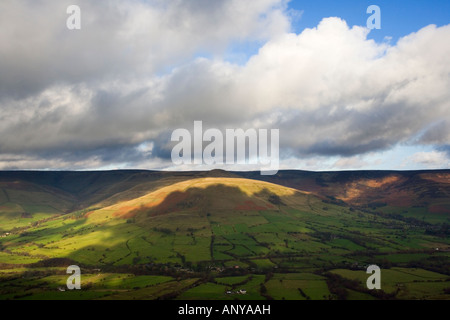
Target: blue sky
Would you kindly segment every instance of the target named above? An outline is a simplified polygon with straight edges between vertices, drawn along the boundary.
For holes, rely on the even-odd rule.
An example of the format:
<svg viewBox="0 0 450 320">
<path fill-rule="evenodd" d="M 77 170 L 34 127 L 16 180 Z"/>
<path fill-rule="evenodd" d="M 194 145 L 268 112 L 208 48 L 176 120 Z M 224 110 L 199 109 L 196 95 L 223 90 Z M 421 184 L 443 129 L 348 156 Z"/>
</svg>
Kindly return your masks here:
<svg viewBox="0 0 450 320">
<path fill-rule="evenodd" d="M 450 24 L 450 1 L 442 0 L 433 0 L 429 1 L 419 0 L 381 0 L 377 1 L 355 0 L 317 0 L 313 1 L 291 0 L 288 5 L 291 17 L 291 31 L 297 34 L 301 33 L 307 28 L 316 28 L 324 18 L 333 17 L 338 17 L 346 21 L 349 26 L 366 26 L 367 20 L 371 15 L 367 13 L 367 8 L 371 5 L 378 5 L 381 10 L 381 29 L 375 29 L 370 31 L 367 39 L 372 39 L 379 43 L 384 42 L 395 45 L 399 39 L 417 31 L 431 24 L 441 27 Z M 440 163 L 436 161 L 411 161 L 417 154 L 432 154 L 436 153 L 433 146 L 425 145 L 412 145 L 399 144 L 380 152 L 366 154 L 353 158 L 356 167 L 348 166 L 349 170 L 360 167 L 371 170 L 378 170 L 403 169 L 412 170 L 445 168 L 449 166 L 445 159 Z M 236 44 L 230 48 L 230 52 L 226 58 L 235 63 L 244 65 L 252 55 L 257 54 L 262 44 L 245 42 Z M 336 157 L 330 157 L 311 166 L 310 170 L 318 170 L 322 167 L 333 170 L 343 168 L 334 166 L 340 158 Z M 296 168 L 300 169 L 304 168 L 305 162 L 301 162 Z"/>
<path fill-rule="evenodd" d="M 450 0 L 380 0 L 376 1 L 356 0 L 320 0 L 310 1 L 294 0 L 289 3 L 289 8 L 302 13 L 299 18 L 292 21 L 293 32 L 300 33 L 306 28 L 315 28 L 323 18 L 335 16 L 343 19 L 351 26 L 355 25 L 364 26 L 370 14 L 365 13 L 370 5 L 376 5 L 380 7 L 381 13 L 382 26 L 380 30 L 375 29 L 370 32 L 368 38 L 380 42 L 386 41 L 386 38 L 392 38 L 390 43 L 395 44 L 400 38 L 417 31 L 426 26 L 433 24 L 443 26 L 450 23 Z M 428 168 L 423 164 L 405 160 L 420 152 L 433 152 L 433 148 L 429 146 L 408 146 L 400 145 L 376 155 L 367 155 L 362 157 L 372 164 L 365 165 L 365 169 L 388 170 L 392 168 L 413 170 Z M 445 167 L 449 165 L 443 162 L 441 166 L 434 164 L 431 168 Z"/>
<path fill-rule="evenodd" d="M 380 7 L 381 13 L 382 26 L 380 30 L 374 29 L 369 33 L 368 38 L 373 39 L 378 42 L 383 42 L 389 39 L 391 44 L 395 44 L 400 38 L 417 31 L 426 26 L 433 24 L 439 26 L 450 24 L 450 1 L 446 0 L 432 0 L 428 1 L 422 0 L 381 0 L 377 1 L 357 0 L 317 0 L 311 1 L 297 0 L 293 0 L 288 3 L 288 10 L 291 10 L 292 22 L 292 26 L 291 31 L 297 34 L 301 33 L 305 28 L 316 28 L 322 19 L 330 17 L 338 17 L 344 19 L 349 26 L 366 26 L 367 20 L 371 15 L 367 13 L 367 8 L 371 5 L 376 5 Z M 243 64 L 253 55 L 257 53 L 262 44 L 258 42 L 242 42 L 235 43 L 230 47 L 226 58 L 235 63 Z M 208 53 L 202 53 L 197 56 L 211 57 Z"/>
<path fill-rule="evenodd" d="M 351 26 L 356 25 L 365 26 L 367 19 L 370 15 L 365 12 L 370 5 L 378 5 L 382 13 L 382 26 L 381 30 L 373 30 L 369 37 L 381 42 L 386 37 L 392 37 L 394 42 L 400 37 L 416 31 L 430 24 L 435 24 L 439 26 L 445 25 L 450 22 L 450 1 L 446 0 L 432 0 L 428 1 L 422 0 L 377 0 L 373 1 L 359 0 L 322 0 L 306 1 L 294 0 L 289 3 L 289 8 L 303 12 L 302 17 L 293 26 L 296 33 L 300 32 L 306 28 L 316 27 L 323 18 L 335 16 L 344 19 Z"/>
</svg>

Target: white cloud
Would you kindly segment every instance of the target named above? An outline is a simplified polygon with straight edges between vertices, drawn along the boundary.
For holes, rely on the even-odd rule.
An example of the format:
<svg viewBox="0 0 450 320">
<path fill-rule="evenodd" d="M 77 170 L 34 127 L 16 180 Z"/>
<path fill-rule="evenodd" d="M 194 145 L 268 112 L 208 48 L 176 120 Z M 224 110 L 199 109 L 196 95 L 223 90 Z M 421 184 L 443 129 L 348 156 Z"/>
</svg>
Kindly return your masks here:
<svg viewBox="0 0 450 320">
<path fill-rule="evenodd" d="M 281 153 L 288 163 L 302 163 L 313 168 L 318 162 L 298 159 L 344 157 L 333 162 L 337 168 L 364 167 L 364 161 L 359 156 L 370 152 L 386 150 L 402 143 L 450 146 L 447 125 L 450 121 L 450 25 L 442 27 L 429 26 L 400 40 L 397 44 L 379 43 L 367 39 L 368 29 L 359 26 L 350 27 L 340 18 L 326 18 L 316 27 L 297 34 L 289 33 L 291 16 L 283 0 L 242 1 L 238 0 L 152 1 L 131 1 L 115 0 L 110 2 L 78 1 L 82 11 L 82 30 L 77 33 L 65 29 L 67 1 L 21 1 L 0 2 L 0 51 L 0 153 L 40 159 L 36 165 L 53 167 L 58 160 L 66 166 L 105 166 L 112 163 L 143 164 L 146 157 L 167 157 L 171 129 L 191 128 L 194 120 L 202 120 L 206 126 L 220 128 L 280 128 Z M 223 60 L 228 46 L 236 41 L 262 41 L 261 49 L 242 66 Z M 210 52 L 214 59 L 194 58 L 197 52 Z M 141 148 L 146 144 L 154 147 L 151 153 Z M 97 156 L 96 162 L 79 162 Z M 18 162 L 24 168 L 32 162 Z M 2 161 L 0 165 L 7 168 L 8 162 Z"/>
<path fill-rule="evenodd" d="M 221 0 L 214 1 L 204 0 L 152 0 L 148 1 L 130 0 L 120 0 L 102 1 L 80 0 L 76 1 L 81 9 L 82 30 L 76 31 L 69 31 L 66 26 L 66 8 L 74 2 L 67 0 L 56 1 L 50 0 L 34 1 L 0 1 L 0 38 L 3 44 L 0 48 L 0 71 L 2 75 L 0 82 L 0 94 L 5 95 L 21 96 L 40 91 L 57 82 L 83 82 L 104 81 L 105 77 L 127 79 L 163 71 L 189 59 L 200 50 L 219 54 L 223 53 L 231 41 L 264 41 L 289 29 L 289 18 L 283 13 L 286 5 L 283 0 L 263 0 L 259 1 Z"/>
<path fill-rule="evenodd" d="M 430 151 L 432 152 L 419 152 L 407 158 L 404 163 L 406 165 L 411 162 L 417 164 L 424 166 L 430 169 L 446 169 L 450 168 L 450 158 L 446 152 Z"/>
</svg>

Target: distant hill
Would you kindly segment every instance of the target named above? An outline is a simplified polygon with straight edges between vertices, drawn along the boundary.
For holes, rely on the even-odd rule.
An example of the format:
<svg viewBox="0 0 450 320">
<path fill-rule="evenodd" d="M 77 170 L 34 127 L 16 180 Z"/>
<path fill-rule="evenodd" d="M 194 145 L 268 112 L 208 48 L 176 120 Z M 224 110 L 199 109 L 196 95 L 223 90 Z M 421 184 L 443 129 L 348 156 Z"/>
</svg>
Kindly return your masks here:
<svg viewBox="0 0 450 320">
<path fill-rule="evenodd" d="M 435 171 L 365 171 L 329 172 L 283 171 L 276 175 L 263 177 L 253 173 L 240 173 L 241 176 L 254 179 L 260 179 L 292 188 L 310 192 L 320 197 L 341 201 L 351 206 L 363 208 L 379 208 L 383 210 L 392 211 L 403 214 L 407 213 L 408 209 L 414 209 L 409 211 L 421 212 L 428 217 L 428 221 L 447 221 L 450 210 L 450 170 L 437 170 Z"/>
<path fill-rule="evenodd" d="M 137 198 L 164 187 L 188 180 L 206 177 L 227 178 L 243 178 L 267 182 L 313 194 L 322 199 L 337 203 L 344 203 L 351 207 L 376 209 L 423 218 L 431 222 L 446 222 L 450 213 L 450 170 L 422 171 L 366 171 L 332 172 L 283 171 L 273 176 L 262 176 L 257 172 L 229 172 L 218 170 L 203 172 L 174 172 L 131 170 L 119 171 L 61 172 L 7 171 L 0 172 L 0 209 L 4 216 L 15 217 L 24 213 L 37 214 L 45 208 L 46 214 L 66 213 L 85 209 L 91 206 L 101 207 Z"/>
</svg>

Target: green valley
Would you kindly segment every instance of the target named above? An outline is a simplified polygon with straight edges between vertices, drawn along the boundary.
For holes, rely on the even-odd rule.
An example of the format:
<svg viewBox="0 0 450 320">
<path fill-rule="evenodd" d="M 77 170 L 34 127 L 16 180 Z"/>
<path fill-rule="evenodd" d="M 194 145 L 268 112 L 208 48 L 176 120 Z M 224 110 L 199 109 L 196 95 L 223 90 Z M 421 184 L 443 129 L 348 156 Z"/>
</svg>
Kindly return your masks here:
<svg viewBox="0 0 450 320">
<path fill-rule="evenodd" d="M 393 299 L 450 299 L 450 242 L 449 238 L 450 172 L 382 173 L 364 172 L 340 173 L 281 172 L 273 177 L 260 177 L 255 174 L 214 170 L 210 172 L 162 172 L 140 171 L 84 172 L 2 172 L 0 176 L 0 299 L 183 299 L 244 300 Z M 382 290 L 368 290 L 365 286 L 367 265 L 377 264 L 382 270 Z M 67 279 L 66 268 L 70 265 L 79 265 L 82 272 L 82 290 L 69 291 L 64 285 Z"/>
</svg>

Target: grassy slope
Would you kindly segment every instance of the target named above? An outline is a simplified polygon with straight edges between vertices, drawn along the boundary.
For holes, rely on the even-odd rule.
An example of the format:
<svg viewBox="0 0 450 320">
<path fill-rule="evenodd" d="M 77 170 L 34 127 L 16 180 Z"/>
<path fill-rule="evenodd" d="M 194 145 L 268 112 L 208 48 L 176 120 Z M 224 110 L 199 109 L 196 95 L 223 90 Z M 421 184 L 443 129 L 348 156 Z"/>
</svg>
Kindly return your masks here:
<svg viewBox="0 0 450 320">
<path fill-rule="evenodd" d="M 74 197 L 61 191 L 47 186 L 37 185 L 32 183 L 20 181 L 12 181 L 10 182 L 0 182 L 0 233 L 11 231 L 12 229 L 27 226 L 34 222 L 39 221 L 57 215 L 63 214 L 69 212 L 73 208 L 75 201 Z"/>
<path fill-rule="evenodd" d="M 242 176 L 253 179 L 262 179 L 266 181 L 301 190 L 308 191 L 324 199 L 342 201 L 351 206 L 376 212 L 384 212 L 392 214 L 398 214 L 432 223 L 450 223 L 450 170 L 437 170 L 435 171 L 378 171 L 322 172 L 283 171 L 274 176 L 260 176 L 256 173 L 238 173 Z"/>
<path fill-rule="evenodd" d="M 276 185 L 247 179 L 223 178 L 201 178 L 181 182 L 165 187 L 141 197 L 82 214 L 78 217 L 68 215 L 43 223 L 20 234 L 15 234 L 1 240 L 10 255 L 10 259 L 3 259 L 3 263 L 10 263 L 22 256 L 33 259 L 41 259 L 57 257 L 68 257 L 80 263 L 95 265 L 110 264 L 114 265 L 155 262 L 159 263 L 170 262 L 176 263 L 210 261 L 253 263 L 279 263 L 286 267 L 308 265 L 317 258 L 294 257 L 300 254 L 320 254 L 325 260 L 324 265 L 340 262 L 353 263 L 354 259 L 348 255 L 356 251 L 377 250 L 381 255 L 410 249 L 423 250 L 439 247 L 444 249 L 449 247 L 449 240 L 424 236 L 420 230 L 412 231 L 405 237 L 407 223 L 377 216 L 363 212 L 352 212 L 345 207 L 324 203 L 317 197 Z M 293 255 L 292 262 L 276 260 L 276 254 Z M 278 196 L 282 204 L 274 204 L 269 201 L 274 195 Z"/>
<path fill-rule="evenodd" d="M 309 194 L 279 185 L 235 177 L 215 178 L 210 175 L 223 175 L 223 172 L 173 175 L 148 172 L 129 172 L 110 176 L 98 175 L 87 188 L 83 179 L 79 179 L 76 196 L 92 208 L 44 221 L 33 227 L 29 226 L 30 221 L 21 224 L 25 229 L 0 240 L 0 263 L 18 266 L 56 257 L 68 257 L 78 263 L 96 266 L 115 266 L 152 263 L 194 264 L 206 261 L 220 267 L 238 266 L 270 270 L 275 266 L 297 272 L 311 272 L 319 268 L 334 269 L 386 262 L 405 264 L 415 261 L 448 261 L 448 253 L 442 252 L 450 247 L 449 239 L 424 234 L 423 226 L 376 214 L 374 210 L 356 210 L 316 197 L 312 186 Z M 17 212 L 27 207 L 39 218 L 39 209 L 45 214 L 42 218 L 52 217 L 68 210 L 75 200 L 66 191 L 28 182 L 19 187 L 3 186 L 21 208 Z M 288 284 L 275 278 L 266 283 L 268 294 L 276 298 L 305 298 L 296 287 L 301 288 L 306 296 L 314 299 L 330 296 L 323 279 L 290 279 Z M 209 284 L 194 290 L 187 289 L 182 297 L 195 298 L 206 292 L 213 292 L 222 297 L 227 286 Z M 5 209 L 0 216 L 15 227 L 19 221 L 11 219 Z M 150 297 L 153 291 L 144 290 L 136 296 Z M 258 298 L 259 281 L 251 293 L 253 297 Z M 50 204 L 56 207 L 55 211 L 41 207 Z M 360 297 L 365 294 L 349 290 L 352 295 Z M 420 291 L 416 284 L 411 284 L 411 291 Z M 440 297 L 442 292 L 430 291 Z M 59 182 L 62 187 L 69 182 Z M 441 252 L 433 252 L 437 246 Z M 94 195 L 89 199 L 88 191 Z M 446 287 L 445 281 L 439 286 Z M 405 293 L 403 297 L 413 297 Z M 382 208 L 388 210 L 390 205 Z"/>
</svg>

